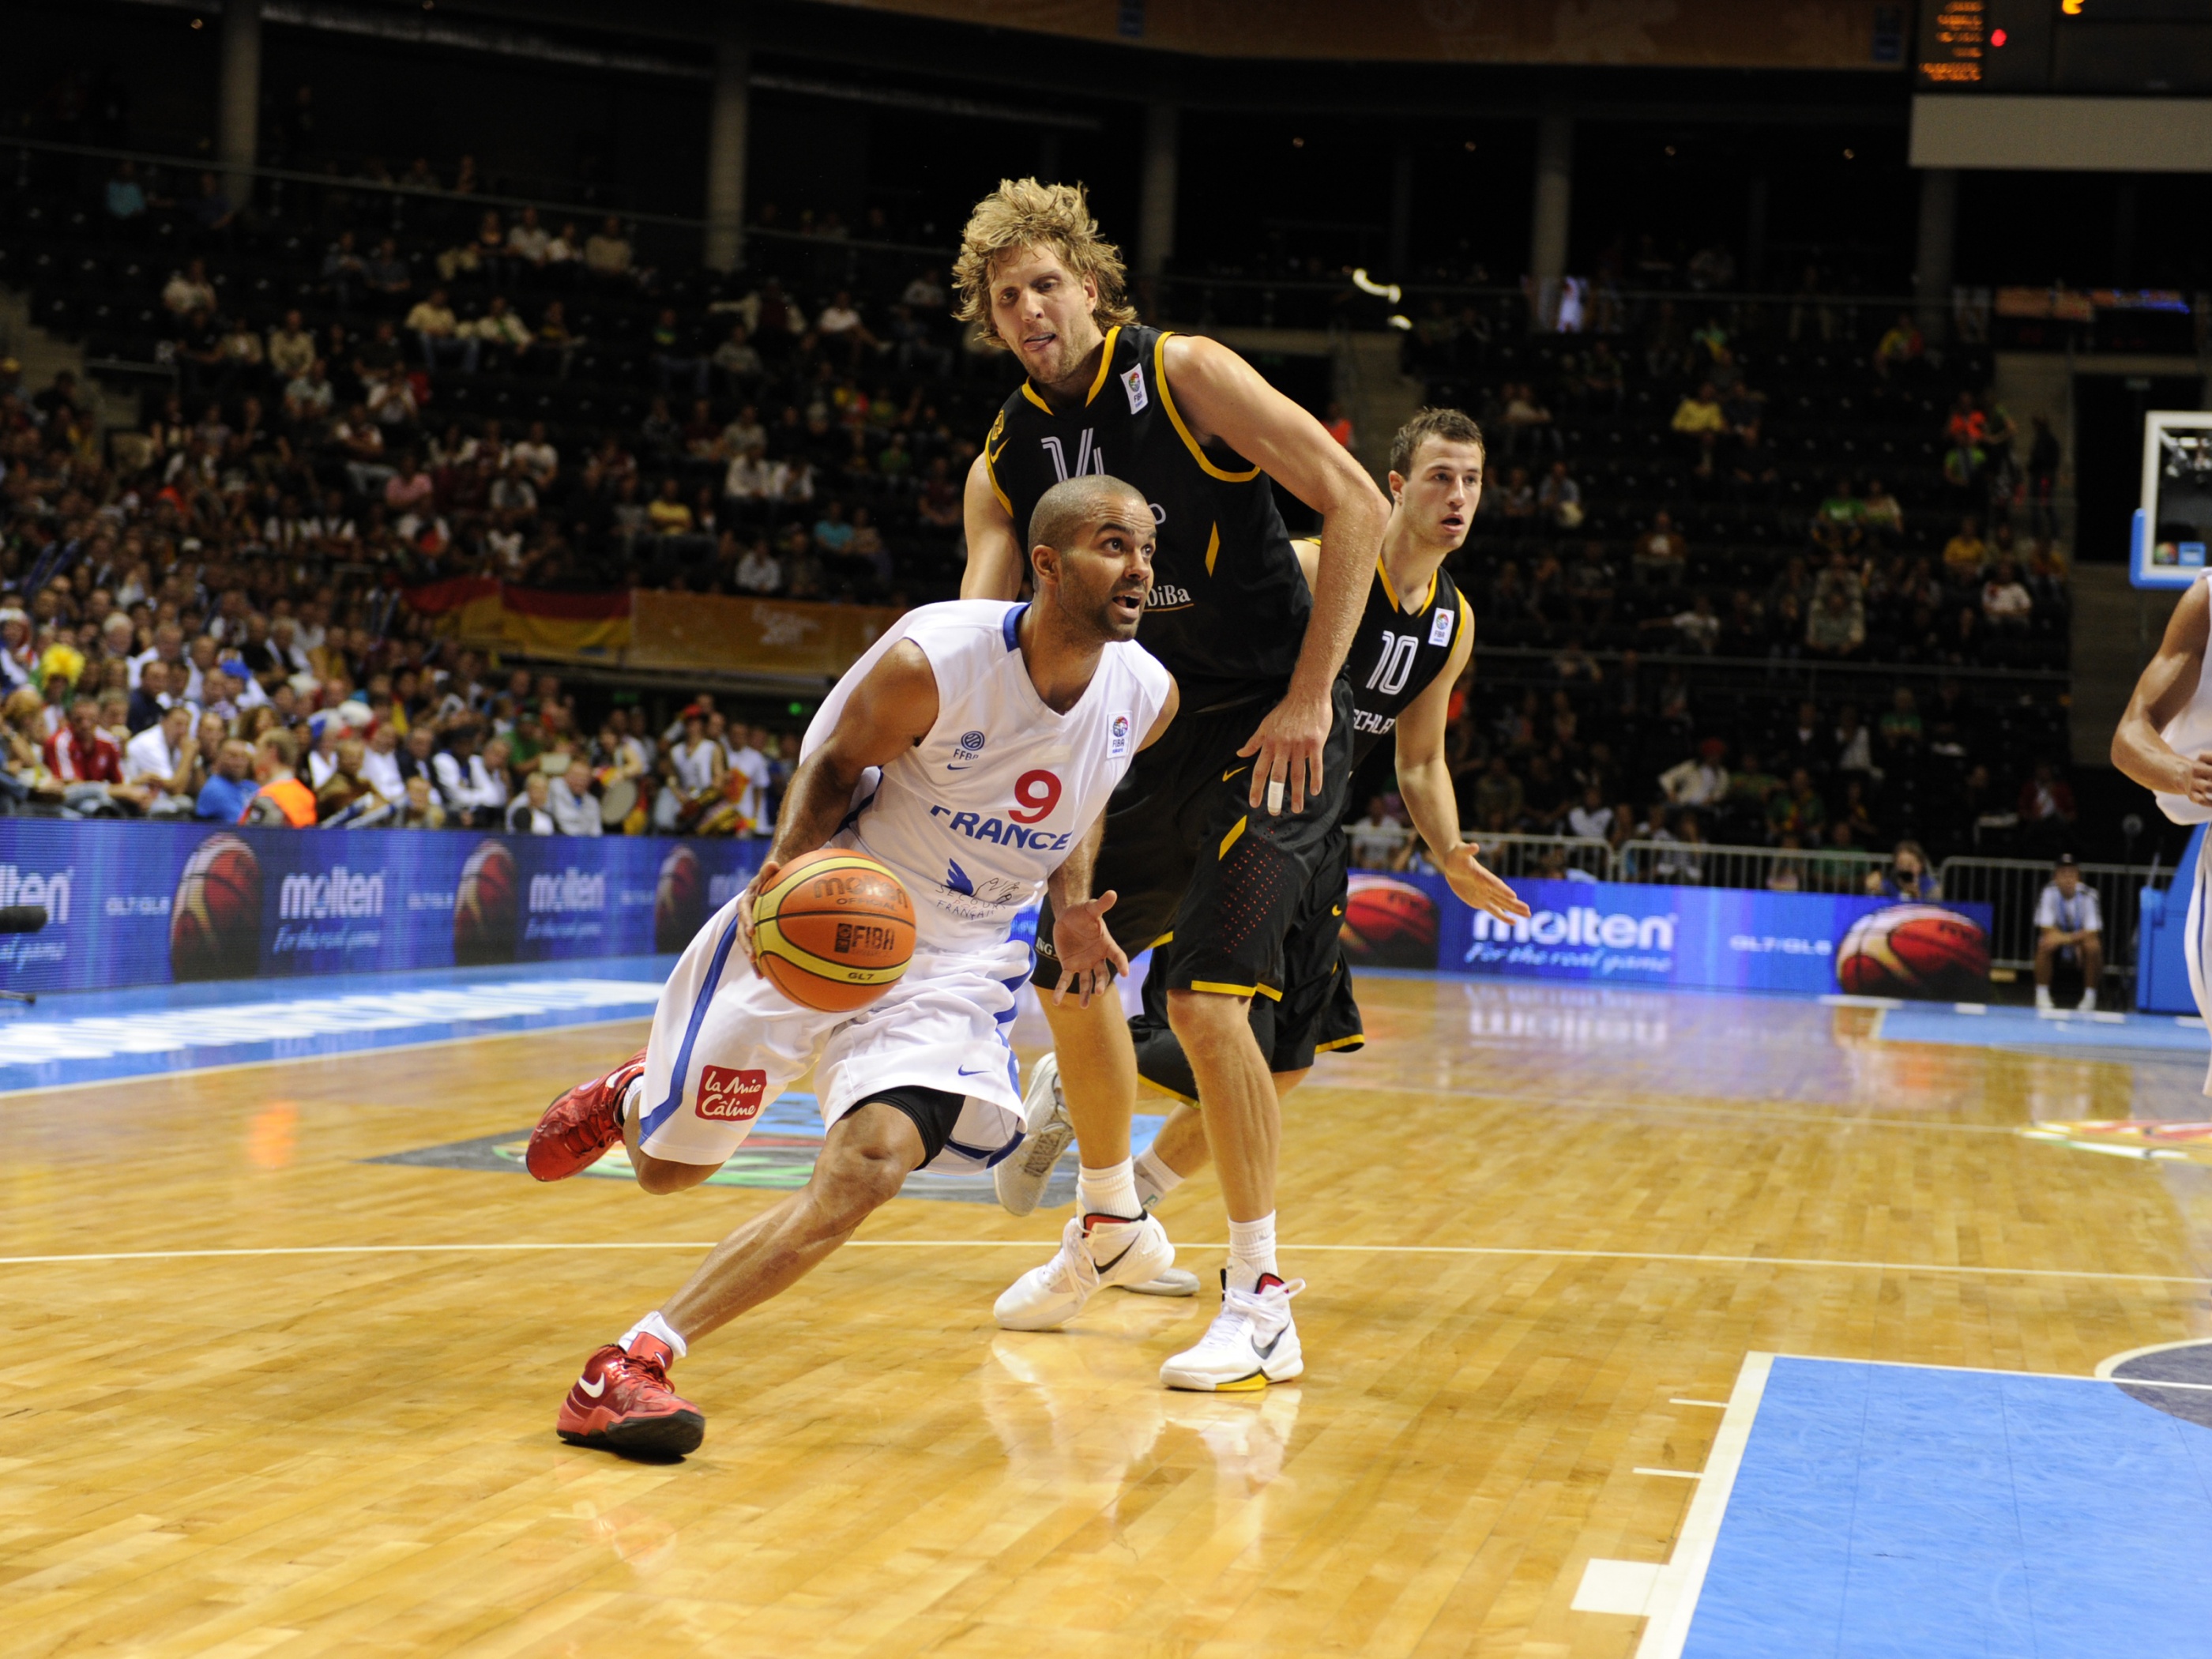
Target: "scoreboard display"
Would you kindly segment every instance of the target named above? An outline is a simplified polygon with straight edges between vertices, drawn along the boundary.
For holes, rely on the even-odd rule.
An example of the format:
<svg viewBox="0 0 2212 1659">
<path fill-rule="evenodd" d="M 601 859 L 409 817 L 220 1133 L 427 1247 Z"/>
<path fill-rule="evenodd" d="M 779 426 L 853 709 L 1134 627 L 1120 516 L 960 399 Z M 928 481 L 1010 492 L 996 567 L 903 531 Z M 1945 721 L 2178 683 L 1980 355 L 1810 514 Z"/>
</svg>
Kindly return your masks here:
<svg viewBox="0 0 2212 1659">
<path fill-rule="evenodd" d="M 2212 91 L 2212 0 L 1928 0 L 1921 9 L 1916 80 L 1923 93 L 2183 93 Z"/>
<path fill-rule="evenodd" d="M 2141 507 L 2135 515 L 2130 575 L 2133 586 L 2144 588 L 2188 587 L 2207 568 L 2207 543 L 2212 543 L 2212 411 L 2150 411 L 2145 422 Z"/>
</svg>

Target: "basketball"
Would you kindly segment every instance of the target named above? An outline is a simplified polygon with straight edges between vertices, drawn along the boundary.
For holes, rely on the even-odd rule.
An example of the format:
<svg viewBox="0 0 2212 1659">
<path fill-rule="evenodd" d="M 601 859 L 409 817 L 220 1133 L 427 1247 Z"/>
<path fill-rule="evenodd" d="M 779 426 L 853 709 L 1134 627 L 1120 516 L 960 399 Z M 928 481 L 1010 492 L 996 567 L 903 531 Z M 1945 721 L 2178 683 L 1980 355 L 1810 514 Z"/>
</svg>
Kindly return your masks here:
<svg viewBox="0 0 2212 1659">
<path fill-rule="evenodd" d="M 453 916 L 453 949 L 456 965 L 472 966 L 513 961 L 515 954 L 518 916 L 519 878 L 513 855 L 501 842 L 486 839 L 473 850 L 464 866 L 456 890 Z"/>
<path fill-rule="evenodd" d="M 823 1012 L 851 1012 L 873 1002 L 904 975 L 913 953 L 916 928 L 910 899 L 894 873 L 876 860 L 857 854 L 826 848 L 805 854 L 787 865 L 755 901 L 754 921 L 761 970 L 772 984 L 796 1002 Z"/>
<path fill-rule="evenodd" d="M 705 921 L 707 882 L 696 853 L 687 845 L 678 844 L 666 856 L 660 866 L 654 898 L 654 949 L 660 953 L 680 952 Z"/>
<path fill-rule="evenodd" d="M 1427 894 L 1410 884 L 1383 877 L 1353 877 L 1345 906 L 1341 938 L 1346 953 L 1354 963 L 1379 967 L 1434 969 L 1440 924 L 1436 903 Z"/>
<path fill-rule="evenodd" d="M 256 974 L 260 962 L 261 874 L 256 853 L 242 836 L 227 832 L 210 836 L 196 848 L 181 873 L 173 901 L 170 921 L 170 956 L 173 977 L 180 981 L 247 977 Z"/>
<path fill-rule="evenodd" d="M 1930 905 L 1905 904 L 1880 908 L 1860 918 L 1846 934 L 1837 957 L 1838 981 L 1844 992 L 1858 994 L 1949 1000 L 1979 1000 L 1986 995 L 1990 957 L 1987 937 L 1978 923 L 1959 913 Z"/>
</svg>

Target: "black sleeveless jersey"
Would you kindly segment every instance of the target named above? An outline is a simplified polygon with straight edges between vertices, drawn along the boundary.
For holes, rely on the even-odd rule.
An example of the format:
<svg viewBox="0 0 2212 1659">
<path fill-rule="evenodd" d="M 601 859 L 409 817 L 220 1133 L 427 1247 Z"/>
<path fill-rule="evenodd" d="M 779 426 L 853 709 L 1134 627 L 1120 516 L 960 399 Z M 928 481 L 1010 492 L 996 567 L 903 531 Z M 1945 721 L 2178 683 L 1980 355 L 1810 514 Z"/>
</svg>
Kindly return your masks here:
<svg viewBox="0 0 2212 1659">
<path fill-rule="evenodd" d="M 1455 647 L 1474 625 L 1470 609 L 1449 575 L 1439 566 L 1424 596 L 1401 596 L 1393 590 L 1387 571 L 1378 561 L 1377 573 L 1347 657 L 1346 672 L 1352 684 L 1354 702 L 1354 766 L 1364 761 L 1377 743 L 1393 732 L 1401 712 L 1445 672 Z"/>
<path fill-rule="evenodd" d="M 1158 522 L 1153 580 L 1137 638 L 1179 681 L 1182 708 L 1192 712 L 1280 692 L 1287 684 L 1303 641 L 1312 601 L 1267 478 L 1258 468 L 1218 443 L 1201 447 L 1184 423 L 1163 372 L 1165 332 L 1132 324 L 1109 330 L 1097 374 L 1080 404 L 1056 412 L 1028 380 L 1003 406 L 985 442 L 985 463 L 994 487 L 1026 548 L 1029 522 L 1042 495 L 1059 481 L 1086 472 L 1121 478 L 1143 493 Z"/>
</svg>

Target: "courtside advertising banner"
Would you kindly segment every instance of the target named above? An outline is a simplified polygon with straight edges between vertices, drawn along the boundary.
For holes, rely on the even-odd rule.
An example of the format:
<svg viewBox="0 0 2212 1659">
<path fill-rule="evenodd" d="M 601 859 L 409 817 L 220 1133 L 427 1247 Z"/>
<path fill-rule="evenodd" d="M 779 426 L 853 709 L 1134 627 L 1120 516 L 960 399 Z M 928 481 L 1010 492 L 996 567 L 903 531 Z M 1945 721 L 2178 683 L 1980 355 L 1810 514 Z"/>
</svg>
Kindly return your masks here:
<svg viewBox="0 0 2212 1659">
<path fill-rule="evenodd" d="M 0 936 L 0 987 L 23 991 L 82 990 L 185 981 L 410 969 L 674 952 L 751 877 L 764 842 L 647 837 L 538 837 L 499 832 L 252 830 L 189 823 L 0 819 L 0 905 L 44 906 L 49 924 L 38 934 Z"/>
<path fill-rule="evenodd" d="M 1620 984 L 1977 1000 L 1986 999 L 1990 906 L 1918 904 L 1866 896 L 1555 880 L 1515 880 L 1511 885 L 1533 912 L 1522 923 L 1504 923 L 1466 907 L 1437 876 L 1353 872 L 1346 911 L 1343 944 L 1352 964 Z"/>
</svg>

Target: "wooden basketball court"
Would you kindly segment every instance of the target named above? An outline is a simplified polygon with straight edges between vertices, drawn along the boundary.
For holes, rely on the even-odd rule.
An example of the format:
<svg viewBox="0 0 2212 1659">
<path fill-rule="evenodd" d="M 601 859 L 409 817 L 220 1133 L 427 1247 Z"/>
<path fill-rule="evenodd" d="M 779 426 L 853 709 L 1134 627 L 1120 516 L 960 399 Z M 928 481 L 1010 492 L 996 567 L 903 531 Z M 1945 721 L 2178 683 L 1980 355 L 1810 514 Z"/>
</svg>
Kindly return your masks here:
<svg viewBox="0 0 2212 1659">
<path fill-rule="evenodd" d="M 1731 1399 L 1768 1353 L 2084 1377 L 2115 1352 L 2208 1335 L 2208 1170 L 2192 1163 L 2091 1156 L 2020 1133 L 2036 1121 L 2202 1115 L 2201 1065 L 1885 1041 L 1877 1011 L 1799 1002 L 1376 977 L 1362 983 L 1370 1047 L 1325 1062 L 1286 1115 L 1282 1218 L 1309 1369 L 1301 1383 L 1253 1396 L 1164 1393 L 1156 1367 L 1200 1330 L 1214 1304 L 1109 1294 L 1064 1334 L 999 1332 L 992 1298 L 1051 1248 L 1065 1209 L 1018 1222 L 984 1203 L 901 1199 L 797 1291 L 700 1344 L 676 1378 L 708 1414 L 704 1449 L 682 1465 L 636 1464 L 558 1442 L 553 1413 L 583 1358 L 675 1286 L 708 1243 L 776 1197 L 772 1184 L 651 1198 L 613 1179 L 539 1188 L 510 1167 L 367 1161 L 525 1132 L 553 1092 L 643 1041 L 644 1021 L 0 1097 L 9 1146 L 0 1215 L 0 1302 L 11 1340 L 0 1414 L 0 1650 L 9 1653 L 714 1653 L 740 1655 L 1631 1655 L 1687 1616 L 1681 1583 L 1632 1570 L 1711 1553 Z M 1163 1208 L 1186 1263 L 1209 1279 L 1224 1255 L 1218 1189 L 1198 1179 Z"/>
</svg>

